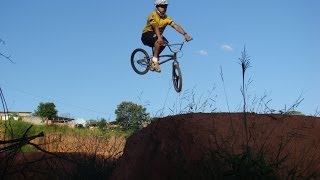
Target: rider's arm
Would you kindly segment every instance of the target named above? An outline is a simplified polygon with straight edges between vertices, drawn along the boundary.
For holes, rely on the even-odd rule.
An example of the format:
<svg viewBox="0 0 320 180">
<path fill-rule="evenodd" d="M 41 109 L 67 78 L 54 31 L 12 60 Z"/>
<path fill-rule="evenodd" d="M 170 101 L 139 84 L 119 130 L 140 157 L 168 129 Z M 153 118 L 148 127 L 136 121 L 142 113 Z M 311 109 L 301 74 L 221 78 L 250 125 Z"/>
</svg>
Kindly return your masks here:
<svg viewBox="0 0 320 180">
<path fill-rule="evenodd" d="M 187 41 L 188 39 L 188 41 L 192 39 L 191 36 L 186 33 L 181 26 L 177 24 L 173 24 L 172 27 L 177 31 L 184 36 Z"/>
<path fill-rule="evenodd" d="M 158 40 L 161 42 L 163 42 L 162 36 L 160 32 L 160 30 L 157 23 L 152 23 L 154 24 L 151 24 L 154 31 L 157 36 Z"/>
</svg>

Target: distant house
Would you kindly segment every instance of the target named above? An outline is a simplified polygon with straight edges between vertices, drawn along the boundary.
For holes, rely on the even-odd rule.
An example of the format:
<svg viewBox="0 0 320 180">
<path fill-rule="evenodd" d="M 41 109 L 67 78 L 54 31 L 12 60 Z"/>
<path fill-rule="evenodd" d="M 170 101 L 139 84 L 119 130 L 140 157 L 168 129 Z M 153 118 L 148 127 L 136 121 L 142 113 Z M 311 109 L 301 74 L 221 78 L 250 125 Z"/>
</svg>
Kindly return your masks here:
<svg viewBox="0 0 320 180">
<path fill-rule="evenodd" d="M 61 117 L 56 116 L 58 117 L 44 119 L 44 122 L 47 124 L 66 124 L 76 119 L 71 118 Z"/>
<path fill-rule="evenodd" d="M 16 112 L 10 111 L 8 112 L 0 112 L 0 120 L 8 120 L 11 116 L 14 120 L 18 120 L 20 116 L 22 118 L 25 117 L 30 117 L 32 116 L 32 112 Z"/>
<path fill-rule="evenodd" d="M 6 112 L 0 112 L 0 120 L 9 120 L 7 119 L 12 118 L 15 120 L 19 120 L 19 118 L 23 121 L 28 122 L 34 124 L 66 124 L 74 120 L 75 119 L 63 117 L 58 117 L 47 119 L 42 119 L 41 117 L 35 116 L 32 115 L 32 112 L 10 112 L 4 113 Z"/>
<path fill-rule="evenodd" d="M 43 124 L 42 120 L 43 119 L 37 116 L 33 116 L 32 113 L 33 112 L 16 112 L 10 111 L 8 112 L 0 112 L 0 120 L 8 120 L 10 118 L 14 119 L 12 120 L 17 120 L 21 119 L 23 121 L 28 122 L 34 124 Z"/>
</svg>

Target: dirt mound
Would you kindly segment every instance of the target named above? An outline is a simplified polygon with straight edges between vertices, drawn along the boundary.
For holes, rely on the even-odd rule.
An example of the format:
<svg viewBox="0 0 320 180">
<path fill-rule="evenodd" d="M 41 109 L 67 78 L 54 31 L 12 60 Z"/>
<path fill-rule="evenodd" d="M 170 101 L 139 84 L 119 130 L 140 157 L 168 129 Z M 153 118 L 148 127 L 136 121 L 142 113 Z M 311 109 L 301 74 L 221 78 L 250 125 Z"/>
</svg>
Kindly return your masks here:
<svg viewBox="0 0 320 180">
<path fill-rule="evenodd" d="M 276 173 L 287 177 L 289 173 L 298 174 L 302 177 L 314 172 L 320 172 L 320 149 L 318 148 L 320 144 L 320 117 L 284 115 L 251 114 L 235 113 L 198 113 L 196 114 L 190 114 L 171 116 L 159 119 L 140 131 L 133 135 L 127 140 L 123 155 L 121 158 L 117 167 L 113 173 L 112 179 L 181 179 L 189 179 L 198 178 L 206 172 L 225 167 L 220 167 L 216 163 L 224 158 L 234 155 L 233 157 L 244 152 L 249 153 L 248 157 L 258 159 L 258 155 L 264 154 L 267 162 L 281 162 L 281 167 L 278 167 Z M 204 166 L 205 162 L 209 162 Z"/>
</svg>

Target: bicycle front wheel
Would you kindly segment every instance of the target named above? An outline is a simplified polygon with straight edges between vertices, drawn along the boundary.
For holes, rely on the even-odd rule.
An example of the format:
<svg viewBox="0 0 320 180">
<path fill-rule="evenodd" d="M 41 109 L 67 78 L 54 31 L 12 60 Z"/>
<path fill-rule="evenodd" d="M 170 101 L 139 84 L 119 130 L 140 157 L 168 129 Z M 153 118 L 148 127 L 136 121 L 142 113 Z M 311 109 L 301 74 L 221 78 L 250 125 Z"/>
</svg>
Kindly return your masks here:
<svg viewBox="0 0 320 180">
<path fill-rule="evenodd" d="M 182 74 L 178 63 L 173 63 L 172 72 L 172 78 L 174 87 L 176 91 L 177 92 L 179 93 L 182 89 Z"/>
<path fill-rule="evenodd" d="M 148 54 L 144 49 L 138 48 L 133 51 L 131 55 L 131 65 L 134 71 L 138 74 L 143 75 L 147 73 L 149 69 L 149 59 L 150 59 Z"/>
</svg>

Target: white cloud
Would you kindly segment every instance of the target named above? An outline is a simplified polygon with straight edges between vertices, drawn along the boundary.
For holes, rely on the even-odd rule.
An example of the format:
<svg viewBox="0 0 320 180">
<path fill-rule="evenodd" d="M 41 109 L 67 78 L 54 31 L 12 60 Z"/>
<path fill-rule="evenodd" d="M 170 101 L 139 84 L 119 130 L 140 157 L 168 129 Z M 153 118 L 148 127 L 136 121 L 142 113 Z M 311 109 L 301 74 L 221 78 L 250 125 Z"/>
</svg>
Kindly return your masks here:
<svg viewBox="0 0 320 180">
<path fill-rule="evenodd" d="M 234 50 L 231 44 L 223 44 L 222 46 L 221 44 L 221 49 L 225 51 L 233 51 Z"/>
<path fill-rule="evenodd" d="M 74 123 L 78 124 L 82 124 L 85 125 L 86 121 L 84 118 L 76 118 L 74 122 Z"/>
<path fill-rule="evenodd" d="M 198 51 L 197 52 L 197 53 L 203 56 L 208 56 L 208 52 L 205 50 L 200 50 Z"/>
</svg>

